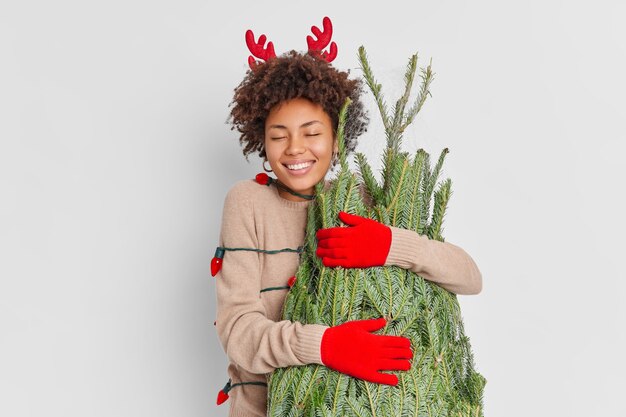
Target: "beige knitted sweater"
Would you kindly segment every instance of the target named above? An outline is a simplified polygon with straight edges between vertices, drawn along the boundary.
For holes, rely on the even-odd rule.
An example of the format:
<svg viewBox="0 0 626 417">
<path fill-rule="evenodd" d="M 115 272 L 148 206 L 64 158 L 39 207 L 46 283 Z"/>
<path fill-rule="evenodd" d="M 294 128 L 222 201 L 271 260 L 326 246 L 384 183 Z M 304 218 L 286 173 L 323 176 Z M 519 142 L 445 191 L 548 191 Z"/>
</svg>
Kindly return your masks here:
<svg viewBox="0 0 626 417">
<path fill-rule="evenodd" d="M 267 383 L 267 377 L 276 368 L 316 363 L 321 365 L 320 348 L 322 336 L 328 326 L 280 320 L 287 289 L 260 291 L 265 288 L 286 286 L 289 278 L 295 274 L 299 265 L 299 255 L 295 252 L 283 252 L 268 254 L 251 251 L 227 251 L 224 255 L 221 271 L 215 276 L 217 303 L 216 326 L 219 339 L 229 361 L 227 372 L 232 384 L 255 381 Z M 293 202 L 280 196 L 275 185 L 260 185 L 253 178 L 237 182 L 228 192 L 224 203 L 219 243 L 221 247 L 255 248 L 269 250 L 298 247 L 304 243 L 307 208 L 311 201 Z M 410 270 L 456 294 L 478 294 L 482 287 L 482 276 L 475 262 L 463 249 L 450 243 L 431 240 L 412 231 L 392 227 L 392 241 L 386 265 L 394 265 Z M 266 416 L 267 404 L 267 387 L 262 385 L 237 385 L 229 391 L 230 417 Z"/>
</svg>

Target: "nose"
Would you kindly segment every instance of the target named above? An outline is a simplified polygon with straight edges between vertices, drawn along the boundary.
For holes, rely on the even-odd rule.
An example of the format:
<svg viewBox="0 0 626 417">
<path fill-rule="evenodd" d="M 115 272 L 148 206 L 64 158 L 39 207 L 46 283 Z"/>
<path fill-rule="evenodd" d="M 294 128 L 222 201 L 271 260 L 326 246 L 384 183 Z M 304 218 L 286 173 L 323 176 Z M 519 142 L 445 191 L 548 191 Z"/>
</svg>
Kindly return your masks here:
<svg viewBox="0 0 626 417">
<path fill-rule="evenodd" d="M 306 147 L 304 140 L 300 135 L 294 135 L 289 138 L 288 146 L 284 152 L 289 155 L 293 155 L 300 154 L 304 152 Z"/>
</svg>

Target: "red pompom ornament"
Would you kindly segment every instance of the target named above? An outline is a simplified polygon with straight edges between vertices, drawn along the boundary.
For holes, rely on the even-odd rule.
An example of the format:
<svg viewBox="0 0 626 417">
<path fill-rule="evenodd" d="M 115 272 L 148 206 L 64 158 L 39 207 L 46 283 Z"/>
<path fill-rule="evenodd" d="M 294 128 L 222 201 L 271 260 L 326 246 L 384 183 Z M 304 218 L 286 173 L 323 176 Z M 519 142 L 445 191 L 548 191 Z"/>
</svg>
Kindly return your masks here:
<svg viewBox="0 0 626 417">
<path fill-rule="evenodd" d="M 225 250 L 223 248 L 219 247 L 216 250 L 215 254 L 211 262 L 211 275 L 214 276 L 221 270 L 222 264 L 222 259 L 224 255 Z"/>
</svg>

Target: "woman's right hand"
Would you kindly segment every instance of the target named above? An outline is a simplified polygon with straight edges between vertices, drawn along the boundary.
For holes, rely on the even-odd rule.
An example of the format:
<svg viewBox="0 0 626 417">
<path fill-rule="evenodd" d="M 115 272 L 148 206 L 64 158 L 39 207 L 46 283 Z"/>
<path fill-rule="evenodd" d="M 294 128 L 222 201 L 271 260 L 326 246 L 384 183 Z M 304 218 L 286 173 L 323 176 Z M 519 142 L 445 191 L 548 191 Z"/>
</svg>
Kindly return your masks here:
<svg viewBox="0 0 626 417">
<path fill-rule="evenodd" d="M 321 344 L 321 359 L 325 366 L 348 375 L 371 382 L 386 384 L 394 386 L 398 384 L 398 376 L 379 372 L 383 370 L 409 370 L 411 365 L 408 359 L 412 359 L 413 354 L 410 341 L 407 337 L 387 335 L 377 335 L 369 333 L 380 329 L 386 325 L 386 318 L 349 321 L 340 325 L 328 328 L 323 334 Z"/>
</svg>

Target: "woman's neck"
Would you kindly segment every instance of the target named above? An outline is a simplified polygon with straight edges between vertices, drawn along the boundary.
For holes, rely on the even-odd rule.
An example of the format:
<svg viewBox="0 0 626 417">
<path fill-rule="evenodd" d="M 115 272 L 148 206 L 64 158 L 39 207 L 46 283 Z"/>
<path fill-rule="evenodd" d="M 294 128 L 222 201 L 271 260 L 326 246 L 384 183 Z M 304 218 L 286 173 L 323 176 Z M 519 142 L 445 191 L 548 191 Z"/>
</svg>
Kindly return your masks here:
<svg viewBox="0 0 626 417">
<path fill-rule="evenodd" d="M 296 202 L 309 201 L 315 198 L 315 189 L 314 187 L 302 193 L 295 192 L 285 185 L 280 182 L 281 181 L 276 181 L 277 190 L 280 197 L 286 200 Z"/>
<path fill-rule="evenodd" d="M 284 199 L 289 201 L 298 202 L 309 201 L 309 199 L 302 198 L 285 191 L 279 187 L 278 188 L 278 193 L 280 197 Z"/>
</svg>

